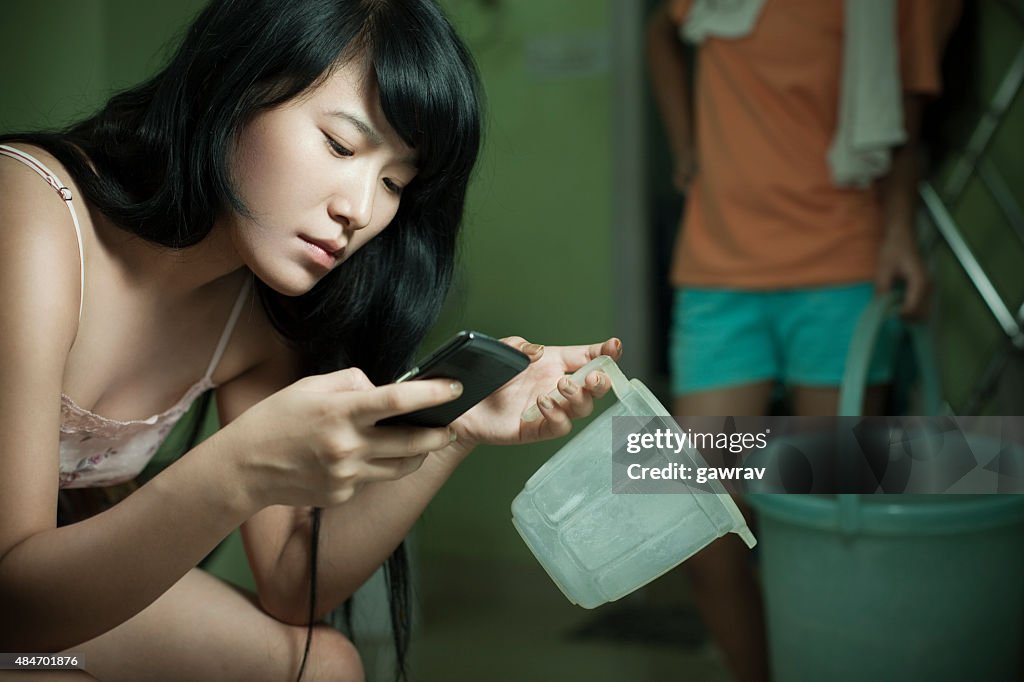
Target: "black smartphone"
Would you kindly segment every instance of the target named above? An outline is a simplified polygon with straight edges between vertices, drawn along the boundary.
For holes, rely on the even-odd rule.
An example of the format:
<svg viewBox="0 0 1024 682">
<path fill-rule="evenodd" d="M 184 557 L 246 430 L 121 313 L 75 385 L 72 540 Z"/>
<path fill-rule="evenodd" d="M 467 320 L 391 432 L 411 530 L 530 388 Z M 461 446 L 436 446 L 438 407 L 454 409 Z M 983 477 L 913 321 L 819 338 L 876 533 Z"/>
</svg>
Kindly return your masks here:
<svg viewBox="0 0 1024 682">
<path fill-rule="evenodd" d="M 460 381 L 463 386 L 463 393 L 453 401 L 444 404 L 381 420 L 378 425 L 397 424 L 431 427 L 446 426 L 506 383 L 526 368 L 530 362 L 528 356 L 498 340 L 475 331 L 462 331 L 399 378 L 396 383 L 417 379 L 448 378 Z"/>
</svg>

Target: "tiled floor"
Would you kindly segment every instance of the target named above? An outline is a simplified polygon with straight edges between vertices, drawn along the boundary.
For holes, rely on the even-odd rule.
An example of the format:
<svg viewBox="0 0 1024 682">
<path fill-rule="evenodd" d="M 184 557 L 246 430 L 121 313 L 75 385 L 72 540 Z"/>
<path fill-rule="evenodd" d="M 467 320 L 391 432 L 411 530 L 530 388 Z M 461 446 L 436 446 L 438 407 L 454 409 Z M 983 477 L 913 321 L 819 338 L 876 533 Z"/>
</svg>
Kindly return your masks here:
<svg viewBox="0 0 1024 682">
<path fill-rule="evenodd" d="M 685 597 L 685 581 L 678 580 L 671 588 L 676 604 L 668 604 L 658 590 L 643 592 L 590 612 L 570 604 L 537 564 L 509 565 L 493 561 L 425 557 L 419 557 L 418 602 L 420 617 L 412 651 L 412 682 L 672 682 L 728 682 L 732 681 L 705 640 L 703 628 Z"/>
</svg>

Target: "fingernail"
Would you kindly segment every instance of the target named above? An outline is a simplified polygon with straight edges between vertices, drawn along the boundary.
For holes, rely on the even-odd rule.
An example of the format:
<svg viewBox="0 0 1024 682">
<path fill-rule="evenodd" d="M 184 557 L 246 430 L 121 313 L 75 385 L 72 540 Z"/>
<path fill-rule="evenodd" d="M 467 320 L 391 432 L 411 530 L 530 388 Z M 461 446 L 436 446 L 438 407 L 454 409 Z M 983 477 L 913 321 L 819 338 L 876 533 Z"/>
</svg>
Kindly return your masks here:
<svg viewBox="0 0 1024 682">
<path fill-rule="evenodd" d="M 595 382 L 595 388 L 602 386 L 603 382 L 603 377 L 605 376 L 601 373 L 597 373 L 597 376 Z"/>
<path fill-rule="evenodd" d="M 615 339 L 613 343 L 613 346 L 616 352 L 621 352 L 622 345 L 620 340 L 619 339 Z"/>
<path fill-rule="evenodd" d="M 554 406 L 554 402 L 547 396 L 542 396 L 539 400 L 540 406 L 545 409 L 552 409 Z"/>
<path fill-rule="evenodd" d="M 563 390 L 566 394 L 573 395 L 578 391 L 578 386 L 569 378 L 565 378 L 563 381 Z"/>
<path fill-rule="evenodd" d="M 456 396 L 461 395 L 463 389 L 462 382 L 454 381 L 450 383 L 450 387 L 452 394 Z"/>
<path fill-rule="evenodd" d="M 449 431 L 449 443 L 457 441 L 458 437 L 456 432 L 455 430 L 450 428 Z"/>
<path fill-rule="evenodd" d="M 530 355 L 538 354 L 545 346 L 537 344 L 531 343 L 524 346 L 524 352 Z"/>
</svg>

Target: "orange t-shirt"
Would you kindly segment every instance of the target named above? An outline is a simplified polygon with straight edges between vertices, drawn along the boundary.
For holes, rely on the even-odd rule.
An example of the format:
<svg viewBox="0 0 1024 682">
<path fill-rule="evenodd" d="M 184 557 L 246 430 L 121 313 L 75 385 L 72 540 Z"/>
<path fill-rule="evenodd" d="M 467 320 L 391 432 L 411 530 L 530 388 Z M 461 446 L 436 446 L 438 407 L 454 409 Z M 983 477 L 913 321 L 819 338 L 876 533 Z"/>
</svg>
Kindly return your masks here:
<svg viewBox="0 0 1024 682">
<path fill-rule="evenodd" d="M 695 90 L 697 173 L 689 194 L 680 237 L 676 245 L 671 276 L 673 285 L 763 289 L 825 285 L 873 279 L 882 230 L 882 214 L 877 188 L 837 188 L 832 184 L 826 156 L 837 126 L 843 40 L 844 0 L 766 0 L 753 32 L 740 39 L 708 38 L 699 46 Z M 903 90 L 931 95 L 940 92 L 940 56 L 952 7 L 936 0 L 899 0 L 898 35 Z M 673 20 L 679 25 L 688 13 L 692 0 L 675 0 L 670 7 Z"/>
</svg>

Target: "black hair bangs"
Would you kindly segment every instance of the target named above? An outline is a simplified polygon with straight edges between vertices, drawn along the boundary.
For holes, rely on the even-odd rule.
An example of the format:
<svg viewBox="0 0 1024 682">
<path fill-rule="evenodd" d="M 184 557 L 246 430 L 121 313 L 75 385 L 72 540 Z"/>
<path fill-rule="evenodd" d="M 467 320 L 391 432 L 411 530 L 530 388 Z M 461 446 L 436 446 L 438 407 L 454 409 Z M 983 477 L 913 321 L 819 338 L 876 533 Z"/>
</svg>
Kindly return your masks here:
<svg viewBox="0 0 1024 682">
<path fill-rule="evenodd" d="M 365 29 L 364 55 L 370 63 L 376 76 L 382 110 L 391 125 L 405 143 L 416 151 L 418 172 L 415 182 L 420 193 L 429 194 L 466 183 L 478 156 L 481 134 L 480 87 L 476 69 L 472 59 L 441 10 L 433 3 L 416 3 L 415 11 L 405 2 L 383 2 L 375 5 Z"/>
</svg>

